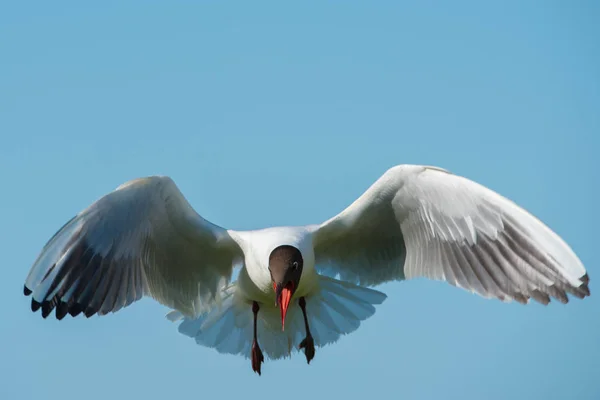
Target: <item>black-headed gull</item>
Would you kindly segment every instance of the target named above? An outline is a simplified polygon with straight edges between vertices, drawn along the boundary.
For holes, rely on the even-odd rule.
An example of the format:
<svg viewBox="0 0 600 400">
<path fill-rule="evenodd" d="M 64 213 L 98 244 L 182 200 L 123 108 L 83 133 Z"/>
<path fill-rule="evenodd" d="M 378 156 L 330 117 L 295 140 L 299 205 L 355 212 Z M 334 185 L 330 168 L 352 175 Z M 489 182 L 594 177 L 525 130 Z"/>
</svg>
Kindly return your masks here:
<svg viewBox="0 0 600 400">
<path fill-rule="evenodd" d="M 249 356 L 254 371 L 260 374 L 265 352 L 271 360 L 289 356 L 294 348 L 303 349 L 309 364 L 317 347 L 337 341 L 340 336 L 356 330 L 361 322 L 374 314 L 374 306 L 383 302 L 387 295 L 364 286 L 422 277 L 443 281 L 485 297 L 527 303 L 530 298 L 547 305 L 553 297 L 566 304 L 569 294 L 582 299 L 590 294 L 586 269 L 568 245 L 547 226 L 519 206 L 478 183 L 433 166 L 400 165 L 389 169 L 358 199 L 338 215 L 321 224 L 295 227 L 277 227 L 251 231 L 230 231 L 209 222 L 196 213 L 170 178 L 158 176 L 137 179 L 123 184 L 72 218 L 49 240 L 32 267 L 23 292 L 32 296 L 32 311 L 40 309 L 44 319 L 54 310 L 57 318 L 84 313 L 87 317 L 115 312 L 146 295 L 174 310 L 167 317 L 173 321 L 181 321 L 178 331 L 219 352 Z M 236 282 L 231 282 L 235 266 L 241 265 Z"/>
</svg>

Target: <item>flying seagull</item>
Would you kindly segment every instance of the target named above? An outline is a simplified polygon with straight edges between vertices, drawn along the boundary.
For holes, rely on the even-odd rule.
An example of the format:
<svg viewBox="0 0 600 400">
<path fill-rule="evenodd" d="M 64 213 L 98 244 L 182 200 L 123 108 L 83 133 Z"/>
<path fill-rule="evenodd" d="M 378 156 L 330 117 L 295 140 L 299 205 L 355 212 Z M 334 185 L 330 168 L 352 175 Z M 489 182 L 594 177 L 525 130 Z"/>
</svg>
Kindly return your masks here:
<svg viewBox="0 0 600 400">
<path fill-rule="evenodd" d="M 166 317 L 179 323 L 179 332 L 222 353 L 239 354 L 251 359 L 252 369 L 260 375 L 265 352 L 270 359 L 286 358 L 296 349 L 304 351 L 308 364 L 315 356 L 315 348 L 335 341 L 358 328 L 387 296 L 369 287 L 388 282 L 424 277 L 445 282 L 484 297 L 527 304 L 530 298 L 547 305 L 552 298 L 567 304 L 569 294 L 580 299 L 590 295 L 586 270 L 571 248 L 541 221 L 511 201 L 480 184 L 435 166 L 399 165 L 388 170 L 354 202 L 335 217 L 317 225 L 276 227 L 250 231 L 234 231 L 215 225 L 196 213 L 170 177 L 155 176 L 131 180 L 104 196 L 71 219 L 48 241 L 30 270 L 24 289 L 25 295 L 32 295 L 31 310 L 40 310 L 44 319 L 54 310 L 57 319 L 82 313 L 87 317 L 115 312 L 147 295 L 173 310 Z M 232 273 L 239 268 L 238 279 L 232 283 Z"/>
</svg>

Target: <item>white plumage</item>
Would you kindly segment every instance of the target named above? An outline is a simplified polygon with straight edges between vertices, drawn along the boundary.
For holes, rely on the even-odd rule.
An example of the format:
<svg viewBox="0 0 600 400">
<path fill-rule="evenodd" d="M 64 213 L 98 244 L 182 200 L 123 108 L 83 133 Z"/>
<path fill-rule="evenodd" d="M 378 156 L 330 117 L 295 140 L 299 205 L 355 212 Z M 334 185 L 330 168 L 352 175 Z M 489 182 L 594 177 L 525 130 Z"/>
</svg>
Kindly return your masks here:
<svg viewBox="0 0 600 400">
<path fill-rule="evenodd" d="M 269 263 L 270 253 L 279 246 L 288 245 L 300 250 L 304 264 L 299 284 L 292 296 L 306 299 L 306 313 L 316 348 L 337 341 L 340 336 L 352 332 L 376 311 L 374 306 L 384 301 L 385 294 L 366 287 L 389 281 L 422 277 L 441 280 L 485 297 L 526 303 L 532 298 L 546 305 L 553 297 L 566 304 L 569 295 L 581 298 L 590 295 L 585 267 L 567 244 L 543 223 L 519 206 L 484 186 L 436 167 L 401 165 L 390 169 L 353 203 L 339 214 L 322 224 L 297 227 L 278 227 L 252 231 L 227 230 L 211 223 L 196 213 L 169 177 L 148 177 L 128 182 L 100 199 L 65 224 L 49 241 L 32 267 L 25 284 L 25 295 L 32 294 L 32 310 L 41 308 L 44 318 L 54 310 L 60 320 L 67 314 L 102 315 L 119 310 L 146 295 L 173 309 L 168 318 L 180 322 L 179 331 L 220 352 L 250 356 L 253 342 L 253 303 L 260 305 L 257 320 L 257 336 L 266 355 L 273 359 L 289 356 L 298 346 L 306 332 L 301 307 L 291 306 L 282 332 Z M 230 282 L 235 265 L 241 265 L 238 280 Z"/>
</svg>

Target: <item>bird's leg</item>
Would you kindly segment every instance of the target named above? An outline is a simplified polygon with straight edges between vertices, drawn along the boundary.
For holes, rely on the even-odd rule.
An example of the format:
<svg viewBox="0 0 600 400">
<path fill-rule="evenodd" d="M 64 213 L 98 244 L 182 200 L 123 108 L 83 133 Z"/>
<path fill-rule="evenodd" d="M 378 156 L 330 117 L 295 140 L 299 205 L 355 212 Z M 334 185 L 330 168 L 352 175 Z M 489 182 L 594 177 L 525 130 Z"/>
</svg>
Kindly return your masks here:
<svg viewBox="0 0 600 400">
<path fill-rule="evenodd" d="M 311 361 L 314 357 L 315 353 L 314 340 L 310 332 L 308 320 L 306 312 L 306 302 L 304 297 L 299 298 L 299 305 L 302 310 L 305 324 L 306 335 L 305 339 L 301 342 L 299 346 L 301 349 L 304 348 L 306 358 L 309 365 Z"/>
<path fill-rule="evenodd" d="M 257 302 L 253 300 L 252 309 L 254 316 L 254 332 L 252 345 L 251 356 L 252 367 L 253 371 L 261 375 L 261 365 L 264 360 L 263 354 L 258 344 L 257 339 L 257 315 L 259 310 L 259 306 Z"/>
</svg>

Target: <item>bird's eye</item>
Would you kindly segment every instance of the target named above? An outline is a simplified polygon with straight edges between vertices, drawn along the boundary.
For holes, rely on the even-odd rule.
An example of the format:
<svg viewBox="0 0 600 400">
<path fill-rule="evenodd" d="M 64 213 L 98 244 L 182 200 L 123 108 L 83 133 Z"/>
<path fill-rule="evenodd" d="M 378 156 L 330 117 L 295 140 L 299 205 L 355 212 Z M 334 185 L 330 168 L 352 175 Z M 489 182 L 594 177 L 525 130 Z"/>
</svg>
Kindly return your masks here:
<svg viewBox="0 0 600 400">
<path fill-rule="evenodd" d="M 292 264 L 292 265 L 294 269 L 298 269 L 299 265 L 297 261 L 294 261 Z"/>
</svg>

